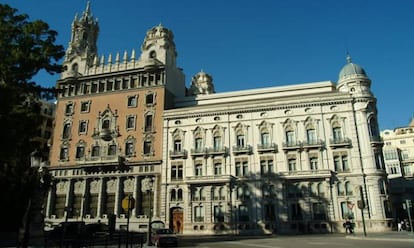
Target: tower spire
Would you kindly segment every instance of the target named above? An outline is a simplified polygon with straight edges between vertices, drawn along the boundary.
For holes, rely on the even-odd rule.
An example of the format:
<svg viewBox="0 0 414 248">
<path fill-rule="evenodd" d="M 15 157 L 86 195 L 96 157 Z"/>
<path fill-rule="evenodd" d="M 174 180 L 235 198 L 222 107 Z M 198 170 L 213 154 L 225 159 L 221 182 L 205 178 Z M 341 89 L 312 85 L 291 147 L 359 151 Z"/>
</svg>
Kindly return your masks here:
<svg viewBox="0 0 414 248">
<path fill-rule="evenodd" d="M 97 55 L 97 39 L 99 31 L 99 27 L 97 19 L 94 20 L 92 15 L 91 10 L 90 2 L 88 1 L 85 9 L 80 17 L 76 14 L 74 19 L 72 23 L 72 31 L 71 38 L 66 54 L 65 60 L 63 63 L 65 67 L 69 70 L 72 68 L 76 68 L 77 72 L 66 72 L 70 74 L 68 74 L 62 73 L 62 77 L 69 76 L 73 76 L 74 73 L 79 74 L 83 74 L 87 69 L 89 67 L 93 66 L 94 59 Z"/>
</svg>

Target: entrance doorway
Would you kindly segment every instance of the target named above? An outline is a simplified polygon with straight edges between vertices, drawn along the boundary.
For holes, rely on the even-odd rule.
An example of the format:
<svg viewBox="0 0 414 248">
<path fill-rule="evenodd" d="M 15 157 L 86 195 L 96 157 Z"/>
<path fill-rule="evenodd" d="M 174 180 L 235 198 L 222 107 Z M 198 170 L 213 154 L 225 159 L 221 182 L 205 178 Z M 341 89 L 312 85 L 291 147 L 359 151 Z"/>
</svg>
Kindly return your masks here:
<svg viewBox="0 0 414 248">
<path fill-rule="evenodd" d="M 183 233 L 183 220 L 184 222 L 183 215 L 183 209 L 178 207 L 176 208 L 172 208 L 171 211 L 171 219 L 170 223 L 172 230 L 176 233 Z"/>
</svg>

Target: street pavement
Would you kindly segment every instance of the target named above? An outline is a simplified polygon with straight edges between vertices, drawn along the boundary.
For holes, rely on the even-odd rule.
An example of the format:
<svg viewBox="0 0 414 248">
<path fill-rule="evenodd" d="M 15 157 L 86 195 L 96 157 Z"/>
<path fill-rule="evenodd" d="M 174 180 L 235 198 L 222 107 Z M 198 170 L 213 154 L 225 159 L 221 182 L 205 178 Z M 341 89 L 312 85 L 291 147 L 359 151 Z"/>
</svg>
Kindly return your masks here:
<svg viewBox="0 0 414 248">
<path fill-rule="evenodd" d="M 179 236 L 179 247 L 214 248 L 303 248 L 319 248 L 323 247 L 348 248 L 356 248 L 360 247 L 369 248 L 414 248 L 414 234 L 410 232 L 401 232 L 369 233 L 365 236 L 361 233 L 347 235 L 343 234 L 321 234 L 299 235 L 277 235 L 255 236 L 236 236 L 232 235 L 222 236 Z M 17 247 L 15 240 L 8 240 L 1 236 L 0 247 Z M 116 245 L 96 245 L 92 247 L 106 247 L 110 248 L 121 247 L 126 247 L 125 243 Z M 145 244 L 135 244 L 128 247 L 138 247 L 149 248 Z"/>
</svg>

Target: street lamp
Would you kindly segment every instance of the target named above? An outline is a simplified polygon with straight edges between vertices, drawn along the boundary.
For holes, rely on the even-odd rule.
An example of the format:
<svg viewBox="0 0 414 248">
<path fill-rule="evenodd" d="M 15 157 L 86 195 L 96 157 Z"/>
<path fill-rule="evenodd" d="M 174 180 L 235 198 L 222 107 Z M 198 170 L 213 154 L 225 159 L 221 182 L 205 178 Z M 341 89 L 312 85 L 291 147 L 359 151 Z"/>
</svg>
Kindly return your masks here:
<svg viewBox="0 0 414 248">
<path fill-rule="evenodd" d="M 142 192 L 146 192 L 149 196 L 149 214 L 147 240 L 147 245 L 150 246 L 151 246 L 151 228 L 152 210 L 152 199 L 151 194 L 153 190 L 154 184 L 154 178 L 152 177 L 147 177 L 142 180 Z"/>
<path fill-rule="evenodd" d="M 33 178 L 31 178 L 31 192 L 28 204 L 25 215 L 23 245 L 25 247 L 30 244 L 38 246 L 44 245 L 44 216 L 43 212 L 44 208 L 44 201 L 45 193 L 49 186 L 50 180 L 50 175 L 48 172 L 47 165 L 42 159 L 42 154 L 36 150 L 30 154 L 31 171 L 34 173 Z"/>
</svg>

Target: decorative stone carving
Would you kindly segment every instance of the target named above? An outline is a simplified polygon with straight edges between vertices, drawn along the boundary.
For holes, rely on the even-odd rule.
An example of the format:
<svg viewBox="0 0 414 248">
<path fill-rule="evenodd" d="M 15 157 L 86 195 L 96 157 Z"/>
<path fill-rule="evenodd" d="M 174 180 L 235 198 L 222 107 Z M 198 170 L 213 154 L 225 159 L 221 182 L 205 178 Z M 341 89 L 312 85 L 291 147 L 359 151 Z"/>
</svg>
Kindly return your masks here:
<svg viewBox="0 0 414 248">
<path fill-rule="evenodd" d="M 107 193 L 115 193 L 116 191 L 116 180 L 114 179 L 110 179 L 112 180 L 108 180 L 107 183 Z"/>
<path fill-rule="evenodd" d="M 93 180 L 90 184 L 90 192 L 93 193 L 98 193 L 100 192 L 101 180 Z"/>
<path fill-rule="evenodd" d="M 190 95 L 206 94 L 210 94 L 215 93 L 212 76 L 202 71 L 198 73 L 192 78 L 192 83 L 190 88 L 189 91 Z"/>
<path fill-rule="evenodd" d="M 132 178 L 129 178 L 125 180 L 124 183 L 124 192 L 133 192 L 134 186 L 134 181 L 136 181 Z"/>
<path fill-rule="evenodd" d="M 59 194 L 66 194 L 67 190 L 67 188 L 68 182 L 64 181 L 61 181 L 57 183 L 56 188 L 56 193 Z"/>
<path fill-rule="evenodd" d="M 74 184 L 74 193 L 81 194 L 84 192 L 84 181 L 76 181 Z"/>
</svg>

